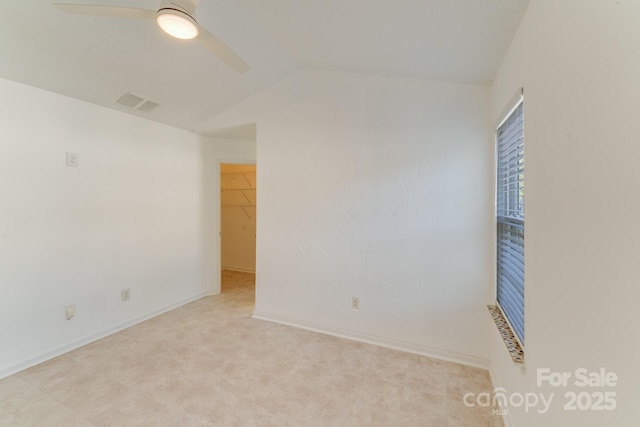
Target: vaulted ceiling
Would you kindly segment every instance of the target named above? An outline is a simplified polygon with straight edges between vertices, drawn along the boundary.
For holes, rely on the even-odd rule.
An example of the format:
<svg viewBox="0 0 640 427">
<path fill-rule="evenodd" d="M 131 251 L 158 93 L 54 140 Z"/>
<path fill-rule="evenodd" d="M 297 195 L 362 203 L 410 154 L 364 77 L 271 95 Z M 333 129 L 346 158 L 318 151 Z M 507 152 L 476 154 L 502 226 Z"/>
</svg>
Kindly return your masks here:
<svg viewBox="0 0 640 427">
<path fill-rule="evenodd" d="M 50 0 L 1 0 L 0 5 L 0 77 L 16 81 L 181 128 L 191 130 L 220 112 L 302 68 L 309 68 L 367 74 L 487 85 L 491 83 L 504 54 L 527 7 L 528 0 L 200 0 L 195 13 L 197 22 L 221 39 L 252 67 L 247 73 L 238 74 L 198 43 L 170 38 L 159 29 L 153 20 L 72 15 L 59 10 Z M 158 103 L 159 107 L 148 113 L 129 109 L 116 104 L 121 95 L 131 91 Z M 159 0 L 63 0 L 69 2 L 155 9 L 159 7 Z"/>
</svg>

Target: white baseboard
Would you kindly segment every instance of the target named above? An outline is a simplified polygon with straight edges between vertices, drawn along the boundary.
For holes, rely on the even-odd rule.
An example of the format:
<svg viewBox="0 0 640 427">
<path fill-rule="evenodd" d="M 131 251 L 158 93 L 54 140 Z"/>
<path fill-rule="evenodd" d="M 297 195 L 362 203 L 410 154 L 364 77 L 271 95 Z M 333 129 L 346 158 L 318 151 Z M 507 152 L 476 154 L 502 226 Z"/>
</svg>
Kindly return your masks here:
<svg viewBox="0 0 640 427">
<path fill-rule="evenodd" d="M 207 295 L 203 293 L 192 297 L 187 298 L 150 312 L 109 328 L 104 329 L 98 332 L 59 346 L 17 363 L 0 369 L 0 379 L 4 378 L 36 365 L 44 362 L 100 339 L 118 332 L 142 322 L 199 299 Z"/>
<path fill-rule="evenodd" d="M 490 369 L 490 361 L 488 360 L 468 355 L 444 351 L 405 342 L 364 334 L 357 332 L 346 330 L 277 315 L 262 312 L 254 311 L 253 318 L 282 324 L 316 332 L 389 348 L 430 357 L 451 362 L 472 366 L 484 369 Z"/>
<path fill-rule="evenodd" d="M 255 273 L 255 268 L 253 269 L 249 269 L 241 267 L 229 266 L 224 266 L 220 269 L 225 270 L 230 270 L 239 272 L 250 273 Z"/>
</svg>

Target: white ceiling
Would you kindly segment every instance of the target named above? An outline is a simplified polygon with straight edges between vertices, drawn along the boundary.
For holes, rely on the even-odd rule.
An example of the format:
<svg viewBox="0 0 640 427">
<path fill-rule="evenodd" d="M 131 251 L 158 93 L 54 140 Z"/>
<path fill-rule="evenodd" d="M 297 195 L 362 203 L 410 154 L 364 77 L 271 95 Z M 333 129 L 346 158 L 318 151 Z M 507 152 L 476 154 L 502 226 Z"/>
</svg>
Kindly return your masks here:
<svg viewBox="0 0 640 427">
<path fill-rule="evenodd" d="M 246 74 L 237 74 L 197 43 L 172 39 L 160 31 L 153 21 L 71 15 L 57 10 L 50 0 L 1 0 L 0 5 L 0 77 L 6 78 L 188 130 L 192 130 L 218 113 L 290 74 L 300 67 L 399 77 L 481 84 L 490 84 L 530 0 L 201 0 L 194 14 L 199 23 L 220 38 L 252 67 Z M 130 90 L 160 102 L 160 107 L 149 113 L 131 111 L 114 103 L 119 97 Z M 94 4 L 104 4 L 157 9 L 159 0 L 64 0 Z"/>
</svg>

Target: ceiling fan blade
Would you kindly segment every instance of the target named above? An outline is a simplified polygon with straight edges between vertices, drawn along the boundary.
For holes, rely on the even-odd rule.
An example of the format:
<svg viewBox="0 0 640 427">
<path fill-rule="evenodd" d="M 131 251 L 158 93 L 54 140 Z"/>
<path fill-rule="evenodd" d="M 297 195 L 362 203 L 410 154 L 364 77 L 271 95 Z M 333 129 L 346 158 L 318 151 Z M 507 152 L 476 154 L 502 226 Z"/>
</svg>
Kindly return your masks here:
<svg viewBox="0 0 640 427">
<path fill-rule="evenodd" d="M 199 27 L 199 32 L 198 39 L 205 47 L 211 51 L 221 60 L 239 73 L 246 73 L 250 68 L 248 64 L 231 50 L 224 42 L 200 26 Z"/>
<path fill-rule="evenodd" d="M 53 3 L 57 8 L 65 12 L 73 14 L 97 16 L 114 17 L 136 18 L 155 19 L 156 15 L 156 10 L 131 8 L 110 6 L 84 4 L 62 3 Z"/>
</svg>

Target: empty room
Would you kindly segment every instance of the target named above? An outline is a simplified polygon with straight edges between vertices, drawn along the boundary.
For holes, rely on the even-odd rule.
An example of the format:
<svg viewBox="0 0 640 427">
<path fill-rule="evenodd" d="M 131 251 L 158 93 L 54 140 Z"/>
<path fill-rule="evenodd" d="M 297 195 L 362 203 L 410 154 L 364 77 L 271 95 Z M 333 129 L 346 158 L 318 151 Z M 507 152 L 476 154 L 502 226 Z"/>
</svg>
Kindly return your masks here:
<svg viewBox="0 0 640 427">
<path fill-rule="evenodd" d="M 6 0 L 0 2 L 0 426 L 317 426 L 626 427 L 640 424 L 638 241 L 640 237 L 640 4 L 638 0 Z"/>
</svg>

